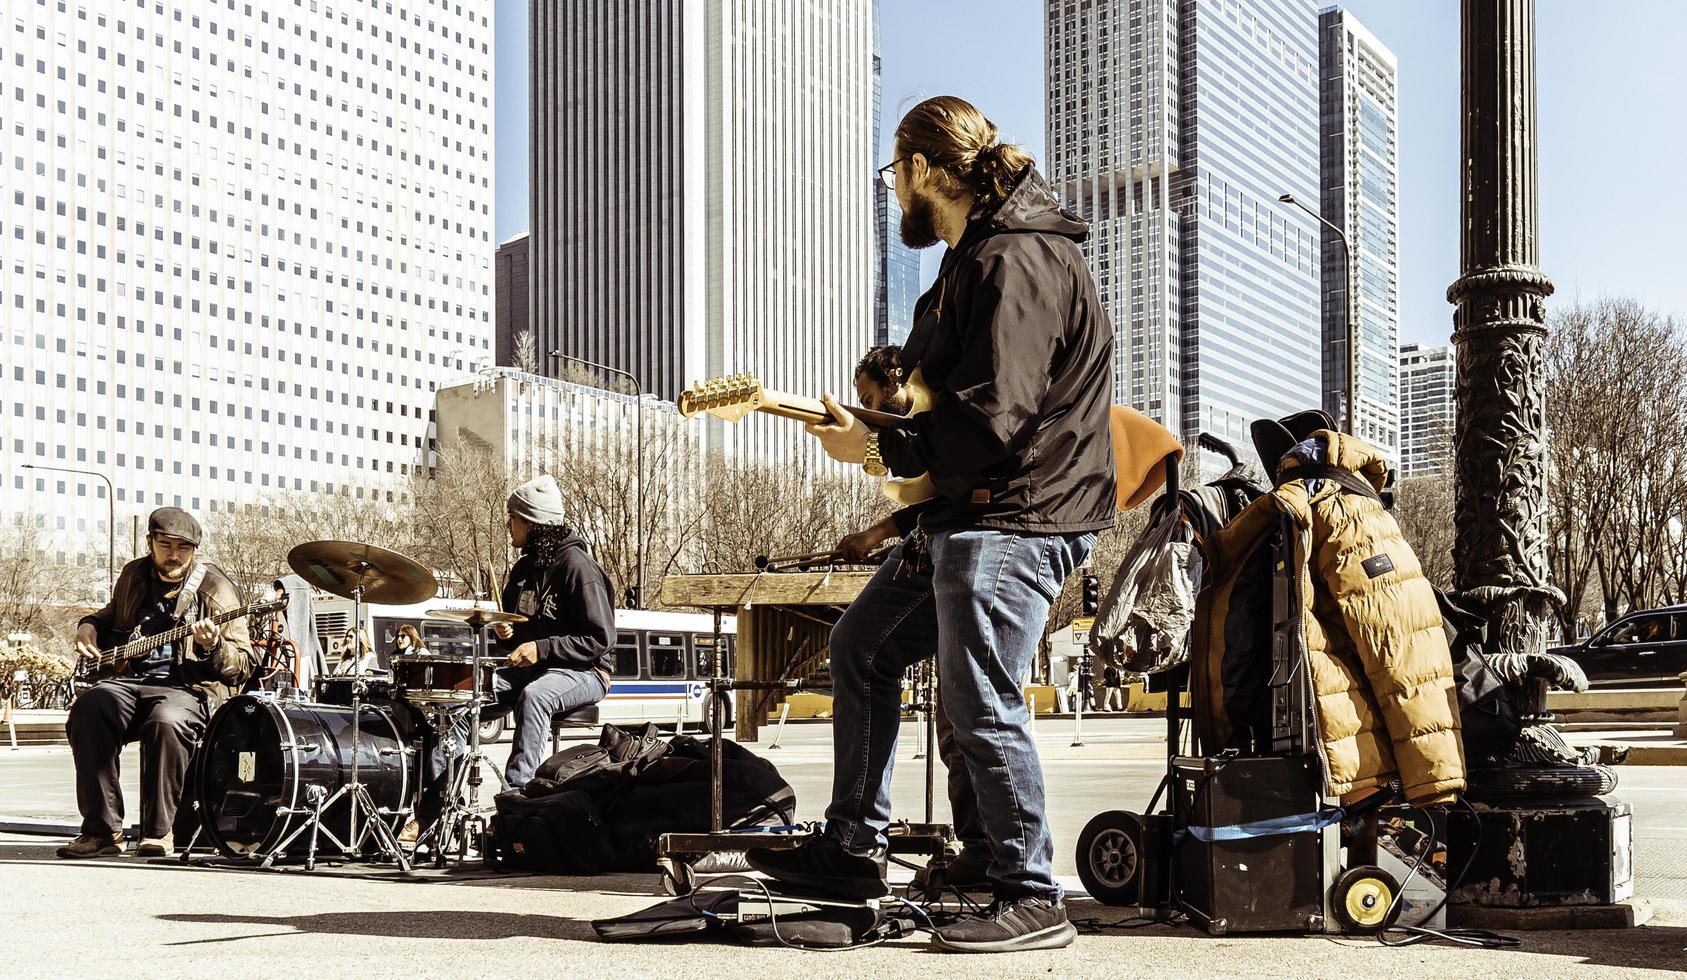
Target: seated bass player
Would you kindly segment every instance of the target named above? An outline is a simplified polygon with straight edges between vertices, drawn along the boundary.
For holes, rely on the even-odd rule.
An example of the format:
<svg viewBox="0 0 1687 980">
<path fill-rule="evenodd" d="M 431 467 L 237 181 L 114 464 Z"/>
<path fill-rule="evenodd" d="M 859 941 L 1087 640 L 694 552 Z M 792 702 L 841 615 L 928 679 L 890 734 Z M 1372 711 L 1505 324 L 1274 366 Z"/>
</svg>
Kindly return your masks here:
<svg viewBox="0 0 1687 980">
<path fill-rule="evenodd" d="M 171 830 L 192 752 L 215 708 L 244 685 L 253 671 L 253 651 L 246 622 L 238 617 L 219 626 L 211 618 L 243 606 L 239 590 L 220 569 L 197 556 L 202 534 L 198 520 L 179 508 L 156 509 L 148 519 L 147 554 L 124 565 L 107 605 L 80 621 L 75 639 L 78 657 L 96 658 L 101 650 L 191 623 L 191 635 L 121 665 L 119 674 L 102 680 L 75 699 L 66 725 L 76 771 L 77 800 L 82 819 L 79 837 L 57 851 L 60 858 L 88 858 L 123 854 L 124 803 L 119 782 L 119 755 L 126 742 L 140 741 L 141 840 L 134 853 L 141 857 L 166 855 L 172 846 Z"/>
</svg>

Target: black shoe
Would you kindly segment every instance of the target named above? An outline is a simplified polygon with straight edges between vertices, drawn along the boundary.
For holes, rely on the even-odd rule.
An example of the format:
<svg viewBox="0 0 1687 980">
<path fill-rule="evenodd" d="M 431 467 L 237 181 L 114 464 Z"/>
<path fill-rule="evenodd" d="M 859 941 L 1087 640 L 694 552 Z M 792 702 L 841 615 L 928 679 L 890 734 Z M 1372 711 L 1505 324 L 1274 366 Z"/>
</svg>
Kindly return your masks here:
<svg viewBox="0 0 1687 980">
<path fill-rule="evenodd" d="M 830 896 L 852 899 L 880 898 L 890 893 L 886 882 L 887 864 L 882 848 L 864 856 L 847 852 L 837 839 L 828 834 L 821 834 L 794 848 L 752 848 L 744 854 L 750 867 L 778 881 L 794 886 L 815 897 Z"/>
<path fill-rule="evenodd" d="M 939 864 L 937 859 L 916 872 L 913 882 L 916 893 L 942 892 L 952 888 L 963 892 L 988 890 L 993 887 L 987 873 L 991 857 L 983 846 L 970 844 L 963 847 L 961 853 L 946 864 Z"/>
<path fill-rule="evenodd" d="M 957 952 L 1003 952 L 1060 948 L 1069 945 L 1077 937 L 1077 930 L 1068 920 L 1064 903 L 1029 897 L 994 902 L 981 914 L 961 920 L 936 932 L 931 943 L 937 950 Z"/>
</svg>

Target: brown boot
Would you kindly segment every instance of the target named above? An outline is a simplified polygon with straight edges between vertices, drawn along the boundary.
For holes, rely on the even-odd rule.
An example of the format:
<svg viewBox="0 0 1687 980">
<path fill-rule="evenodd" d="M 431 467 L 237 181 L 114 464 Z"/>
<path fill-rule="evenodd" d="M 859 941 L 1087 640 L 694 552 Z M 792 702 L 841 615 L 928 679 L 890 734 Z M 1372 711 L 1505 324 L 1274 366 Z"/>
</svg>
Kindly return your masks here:
<svg viewBox="0 0 1687 980">
<path fill-rule="evenodd" d="M 57 857 L 65 859 L 81 859 L 123 855 L 124 851 L 123 837 L 121 833 L 92 835 L 86 834 L 77 837 L 70 843 L 57 849 Z"/>
</svg>

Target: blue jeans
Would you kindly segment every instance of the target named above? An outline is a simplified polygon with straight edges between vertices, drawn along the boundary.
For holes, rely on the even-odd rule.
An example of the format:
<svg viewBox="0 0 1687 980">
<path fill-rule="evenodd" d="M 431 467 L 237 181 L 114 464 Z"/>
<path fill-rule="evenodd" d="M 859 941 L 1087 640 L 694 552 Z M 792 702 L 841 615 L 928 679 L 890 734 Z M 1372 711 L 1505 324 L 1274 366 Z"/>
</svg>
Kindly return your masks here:
<svg viewBox="0 0 1687 980">
<path fill-rule="evenodd" d="M 978 799 L 979 816 L 992 851 L 989 873 L 998 897 L 1034 896 L 1058 901 L 1063 893 L 1052 877 L 1053 848 L 1045 811 L 1043 778 L 1021 686 L 1030 672 L 1051 604 L 1070 572 L 1088 559 L 1096 534 L 1040 535 L 985 529 L 956 529 L 931 535 L 931 571 L 915 571 L 911 564 L 887 560 L 833 628 L 830 647 L 834 700 L 834 790 L 826 815 L 828 831 L 854 852 L 887 844 L 884 832 L 890 820 L 890 782 L 901 717 L 900 678 L 907 666 L 936 654 L 943 703 Z"/>
<path fill-rule="evenodd" d="M 606 695 L 607 689 L 601 675 L 593 669 L 549 668 L 542 662 L 528 667 L 508 667 L 495 671 L 493 679 L 494 703 L 482 710 L 482 720 L 492 720 L 514 713 L 512 749 L 505 771 L 506 781 L 511 788 L 520 788 L 532 779 L 537 768 L 549 755 L 550 724 L 553 715 L 598 702 Z"/>
</svg>

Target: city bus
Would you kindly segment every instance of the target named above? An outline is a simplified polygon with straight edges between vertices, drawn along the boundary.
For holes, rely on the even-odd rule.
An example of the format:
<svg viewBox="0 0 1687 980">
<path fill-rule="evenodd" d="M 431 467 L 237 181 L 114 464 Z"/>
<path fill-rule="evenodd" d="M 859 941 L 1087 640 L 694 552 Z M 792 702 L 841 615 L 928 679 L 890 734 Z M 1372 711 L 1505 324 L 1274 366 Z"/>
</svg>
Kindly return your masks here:
<svg viewBox="0 0 1687 980">
<path fill-rule="evenodd" d="M 714 618 L 712 614 L 618 609 L 616 613 L 617 641 L 612 654 L 610 691 L 598 708 L 602 723 L 633 724 L 651 721 L 663 726 L 695 727 L 706 731 L 712 714 L 706 679 L 714 675 Z M 428 609 L 473 609 L 474 601 L 437 599 L 414 605 L 363 604 L 362 625 L 368 630 L 380 669 L 389 670 L 400 625 L 413 625 L 431 652 L 467 657 L 473 651 L 472 631 L 462 623 L 427 617 Z M 332 670 L 339 649 L 329 650 L 351 623 L 352 601 L 318 592 L 313 598 L 312 614 L 327 669 Z M 721 642 L 725 649 L 724 673 L 730 675 L 735 665 L 735 617 L 721 617 Z M 495 739 L 507 736 L 510 718 L 487 722 L 482 737 Z M 732 699 L 726 694 L 724 718 L 732 719 Z"/>
</svg>

